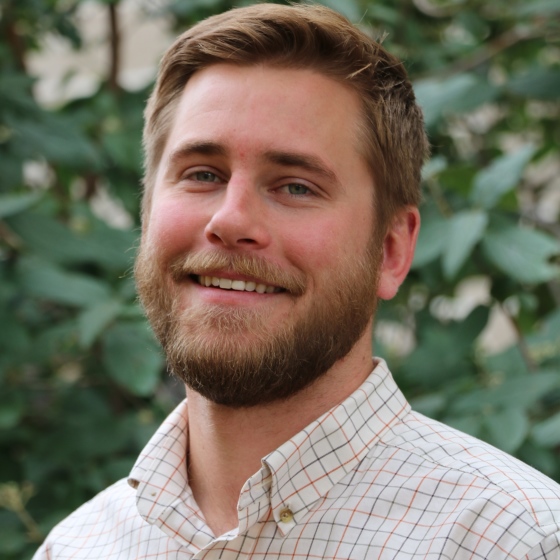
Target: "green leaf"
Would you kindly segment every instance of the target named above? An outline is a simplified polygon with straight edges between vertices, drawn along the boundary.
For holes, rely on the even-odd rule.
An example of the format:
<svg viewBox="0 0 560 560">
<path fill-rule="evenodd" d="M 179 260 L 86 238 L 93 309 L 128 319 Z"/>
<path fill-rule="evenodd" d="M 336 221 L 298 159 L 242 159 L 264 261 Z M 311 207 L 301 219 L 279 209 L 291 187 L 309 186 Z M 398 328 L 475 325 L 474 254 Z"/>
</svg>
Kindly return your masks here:
<svg viewBox="0 0 560 560">
<path fill-rule="evenodd" d="M 0 397 L 0 429 L 12 429 L 17 425 L 26 410 L 25 402 L 21 395 L 13 392 L 4 392 Z"/>
<path fill-rule="evenodd" d="M 488 166 L 483 169 L 476 174 L 471 197 L 474 203 L 482 206 L 485 208 L 491 208 L 495 206 L 503 195 L 517 186 L 522 176 L 523 171 L 528 163 L 534 155 L 536 149 L 533 145 L 528 145 L 511 154 L 507 154 L 495 160 Z"/>
<path fill-rule="evenodd" d="M 444 194 L 449 193 L 450 196 L 455 192 L 460 193 L 462 199 L 467 198 L 472 189 L 472 185 L 475 174 L 478 172 L 478 168 L 474 168 L 472 165 L 461 163 L 455 163 L 449 165 L 446 169 L 441 172 L 438 178 L 440 187 Z"/>
<path fill-rule="evenodd" d="M 442 393 L 428 393 L 410 400 L 411 407 L 416 411 L 432 418 L 438 415 L 445 407 L 447 403 L 446 396 Z"/>
<path fill-rule="evenodd" d="M 515 12 L 520 16 L 532 16 L 536 15 L 543 16 L 552 15 L 560 13 L 560 8 L 558 0 L 533 0 L 530 2 L 522 2 L 515 7 Z"/>
<path fill-rule="evenodd" d="M 142 167 L 142 152 L 141 145 L 139 141 L 139 136 L 134 135 L 128 130 L 119 130 L 106 134 L 103 139 L 103 146 L 105 150 L 120 169 L 127 170 L 137 173 L 141 173 Z"/>
<path fill-rule="evenodd" d="M 532 436 L 537 443 L 545 447 L 552 447 L 560 444 L 560 412 L 551 417 L 533 426 Z"/>
<path fill-rule="evenodd" d="M 33 159 L 43 157 L 49 161 L 74 167 L 87 165 L 89 168 L 98 166 L 98 155 L 92 144 L 81 132 L 70 119 L 61 115 L 55 115 L 48 113 L 43 113 L 40 120 L 19 119 L 11 114 L 6 115 L 6 124 L 14 129 L 13 148 L 20 157 Z"/>
<path fill-rule="evenodd" d="M 137 458 L 136 456 L 131 456 L 127 458 L 121 458 L 114 460 L 108 462 L 103 469 L 103 473 L 106 479 L 111 480 L 118 480 L 124 478 L 128 476 Z"/>
<path fill-rule="evenodd" d="M 516 457 L 517 457 L 527 464 L 549 476 L 554 478 L 555 477 L 558 465 L 556 454 L 553 449 L 543 447 L 538 445 L 531 439 L 527 439 L 516 453 Z"/>
<path fill-rule="evenodd" d="M 556 336 L 560 335 L 560 307 L 548 313 L 543 319 L 542 324 L 542 330 L 551 336 Z"/>
<path fill-rule="evenodd" d="M 24 549 L 28 541 L 24 533 L 17 530 L 18 529 L 0 526 L 0 552 L 4 555 L 11 555 L 19 553 Z"/>
<path fill-rule="evenodd" d="M 449 228 L 449 224 L 447 220 L 439 216 L 435 216 L 427 219 L 422 222 L 415 252 L 412 268 L 419 268 L 438 258 L 444 249 Z"/>
<path fill-rule="evenodd" d="M 110 300 L 88 308 L 78 316 L 78 331 L 79 341 L 82 348 L 89 348 L 102 332 L 118 315 L 122 308 L 122 302 L 114 300 Z"/>
<path fill-rule="evenodd" d="M 42 194 L 40 193 L 27 193 L 25 194 L 14 194 L 0 195 L 0 218 L 4 218 L 18 213 L 28 208 L 37 202 L 41 198 Z"/>
<path fill-rule="evenodd" d="M 520 282 L 529 283 L 538 283 L 547 281 L 558 276 L 560 272 L 560 268 L 548 262 L 551 257 L 560 253 L 560 243 L 550 236 L 538 231 L 514 226 L 507 226 L 502 229 L 497 229 L 488 232 L 482 242 L 482 249 L 488 260 L 504 272 Z"/>
<path fill-rule="evenodd" d="M 0 107 L 3 109 L 8 107 L 11 113 L 17 111 L 27 115 L 40 114 L 40 110 L 30 93 L 34 79 L 24 74 L 3 71 L 0 75 Z"/>
<path fill-rule="evenodd" d="M 454 103 L 457 99 L 462 98 L 473 88 L 476 82 L 476 78 L 470 74 L 461 74 L 445 81 L 436 79 L 428 79 L 416 82 L 414 88 L 417 101 L 422 108 L 426 126 L 430 126 L 436 123 L 441 116 L 443 111 Z"/>
<path fill-rule="evenodd" d="M 58 221 L 48 216 L 30 211 L 9 218 L 8 222 L 11 227 L 30 249 L 44 258 L 59 263 L 87 263 L 92 262 L 111 269 L 121 270 L 130 266 L 133 255 L 130 249 L 136 242 L 136 235 L 132 232 L 112 229 L 91 219 L 88 229 L 81 233 L 77 233 Z"/>
<path fill-rule="evenodd" d="M 531 69 L 515 76 L 511 79 L 507 86 L 509 90 L 518 95 L 525 97 L 546 100 L 557 100 L 560 96 L 560 70 L 556 68 L 545 68 L 541 66 L 536 66 Z"/>
<path fill-rule="evenodd" d="M 141 306 L 136 303 L 131 304 L 123 306 L 120 312 L 120 317 L 124 319 L 128 319 L 139 320 L 144 318 L 144 312 Z"/>
<path fill-rule="evenodd" d="M 443 251 L 443 256 L 442 263 L 445 276 L 449 279 L 454 277 L 470 255 L 474 247 L 481 239 L 488 223 L 488 216 L 485 211 L 477 210 L 470 210 L 455 214 L 449 223 L 449 231 Z"/>
<path fill-rule="evenodd" d="M 442 156 L 435 156 L 425 163 L 422 169 L 422 180 L 425 181 L 430 179 L 436 176 L 441 172 L 447 168 L 448 164 L 446 159 Z"/>
<path fill-rule="evenodd" d="M 15 316 L 7 309 L 0 308 L 0 382 L 7 369 L 25 361 L 29 354 L 30 340 L 27 330 L 22 324 L 20 319 Z"/>
<path fill-rule="evenodd" d="M 486 81 L 482 80 L 473 74 L 464 73 L 453 76 L 445 80 L 437 79 L 428 79 L 417 81 L 414 85 L 415 93 L 419 104 L 422 108 L 427 128 L 433 126 L 447 113 L 460 113 L 472 110 L 484 103 L 491 101 L 496 97 L 498 90 Z"/>
<path fill-rule="evenodd" d="M 537 363 L 541 363 L 545 361 L 560 357 L 560 309 L 556 309 L 542 320 L 540 330 L 531 334 L 526 337 L 526 342 L 532 359 Z"/>
<path fill-rule="evenodd" d="M 440 387 L 451 380 L 464 374 L 468 364 L 465 353 L 457 351 L 455 344 L 457 338 L 453 331 L 446 329 L 442 326 L 424 329 L 420 343 L 404 362 L 402 368 L 402 372 L 408 382 L 430 389 Z"/>
<path fill-rule="evenodd" d="M 8 192 L 15 188 L 19 187 L 23 185 L 22 161 L 3 150 L 0 150 L 0 177 L 2 177 L 2 181 L 0 181 L 0 191 Z M 0 128 L 0 135 L 1 133 L 1 126 Z"/>
<path fill-rule="evenodd" d="M 473 343 L 488 322 L 489 308 L 482 306 L 477 306 L 463 322 L 451 322 L 443 324 L 432 319 L 425 325 L 419 325 L 417 330 L 418 344 L 412 353 L 402 362 L 402 373 L 406 380 L 415 385 L 428 388 L 444 387 L 453 379 L 468 375 L 472 370 L 472 363 L 470 359 Z"/>
<path fill-rule="evenodd" d="M 480 439 L 483 423 L 482 416 L 464 416 L 462 417 L 450 416 L 443 419 L 444 423 L 460 431 L 468 434 L 474 437 L 479 437 Z"/>
<path fill-rule="evenodd" d="M 67 227 L 58 221 L 39 213 L 30 211 L 9 219 L 8 223 L 13 230 L 29 248 L 46 259 L 60 263 L 67 262 L 84 262 L 84 255 L 88 253 L 87 242 L 80 239 Z"/>
<path fill-rule="evenodd" d="M 398 9 L 390 5 L 384 5 L 380 3 L 371 3 L 368 7 L 368 14 L 372 21 L 381 22 L 387 23 L 393 25 L 398 25 L 400 19 L 400 15 Z"/>
<path fill-rule="evenodd" d="M 489 408 L 495 410 L 511 407 L 521 410 L 528 409 L 549 392 L 554 389 L 560 387 L 560 376 L 554 372 L 543 371 L 526 375 L 522 377 L 505 378 L 502 383 L 492 387 L 475 389 L 456 398 L 450 405 L 450 411 L 458 415 L 480 413 Z"/>
<path fill-rule="evenodd" d="M 97 302 L 106 301 L 111 296 L 111 291 L 105 284 L 90 277 L 82 274 L 68 272 L 40 259 L 30 257 L 22 259 L 18 265 L 19 278 L 22 288 L 28 295 L 63 304 L 81 307 L 88 307 Z"/>
<path fill-rule="evenodd" d="M 494 374 L 498 374 L 506 378 L 517 378 L 527 376 L 530 372 L 528 369 L 518 345 L 514 344 L 503 351 L 495 354 L 487 355 L 481 354 L 479 358 L 481 365 L 485 371 Z"/>
<path fill-rule="evenodd" d="M 479 41 L 483 41 L 488 35 L 490 31 L 489 26 L 480 13 L 475 10 L 470 9 L 465 6 L 465 9 L 461 10 L 457 13 L 456 22 L 471 35 Z"/>
<path fill-rule="evenodd" d="M 484 417 L 484 427 L 488 435 L 487 442 L 509 453 L 515 452 L 521 445 L 529 432 L 530 424 L 526 414 L 524 411 L 513 407 L 509 407 Z"/>
<path fill-rule="evenodd" d="M 464 344 L 467 348 L 471 349 L 474 342 L 489 322 L 490 310 L 487 306 L 479 305 L 473 309 L 467 317 L 460 322 L 454 323 L 451 327 L 457 338 L 461 340 L 461 344 L 456 344 L 459 349 Z"/>
<path fill-rule="evenodd" d="M 67 356 L 74 349 L 76 341 L 76 326 L 75 321 L 71 320 L 72 321 L 58 322 L 51 326 L 44 327 L 35 339 L 29 354 L 32 361 L 49 363 L 55 356 L 58 361 L 61 356 Z"/>
<path fill-rule="evenodd" d="M 345 16 L 351 21 L 356 23 L 363 17 L 363 13 L 355 0 L 320 0 L 320 3 L 335 10 Z"/>
<path fill-rule="evenodd" d="M 115 381 L 136 395 L 145 396 L 153 392 L 158 383 L 163 361 L 158 347 L 146 324 L 142 322 L 124 323 L 114 324 L 102 337 L 103 347 L 103 360 L 109 374 Z"/>
</svg>

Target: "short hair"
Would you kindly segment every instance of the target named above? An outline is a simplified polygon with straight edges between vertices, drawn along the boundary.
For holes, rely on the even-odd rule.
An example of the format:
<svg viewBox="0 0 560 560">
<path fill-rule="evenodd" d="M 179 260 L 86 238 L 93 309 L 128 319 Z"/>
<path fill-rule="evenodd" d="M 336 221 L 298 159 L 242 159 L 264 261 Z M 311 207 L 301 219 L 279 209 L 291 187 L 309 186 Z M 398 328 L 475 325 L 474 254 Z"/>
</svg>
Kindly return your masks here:
<svg viewBox="0 0 560 560">
<path fill-rule="evenodd" d="M 324 6 L 304 4 L 296 5 L 258 4 L 243 8 L 236 8 L 202 21 L 179 36 L 165 54 L 161 62 L 156 84 L 146 107 L 144 133 L 145 168 L 143 212 L 149 207 L 156 172 L 168 137 L 179 100 L 186 83 L 195 72 L 219 63 L 248 66 L 262 63 L 283 68 L 311 69 L 344 84 L 359 95 L 362 106 L 363 118 L 360 127 L 363 154 L 373 176 L 377 219 L 384 227 L 399 208 L 408 205 L 418 206 L 421 198 L 421 168 L 429 150 L 421 111 L 416 102 L 412 87 L 402 63 L 374 40 L 338 13 Z"/>
</svg>

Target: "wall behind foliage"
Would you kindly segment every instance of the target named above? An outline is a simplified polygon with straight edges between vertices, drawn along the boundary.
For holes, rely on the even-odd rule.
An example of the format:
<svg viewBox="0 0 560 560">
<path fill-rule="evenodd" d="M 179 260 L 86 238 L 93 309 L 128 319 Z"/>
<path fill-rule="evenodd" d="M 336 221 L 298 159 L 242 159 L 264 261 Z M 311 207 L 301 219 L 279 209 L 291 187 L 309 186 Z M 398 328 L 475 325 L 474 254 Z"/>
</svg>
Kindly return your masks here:
<svg viewBox="0 0 560 560">
<path fill-rule="evenodd" d="M 424 111 L 434 155 L 425 168 L 425 201 L 422 207 L 423 227 L 412 272 L 395 300 L 380 308 L 375 352 L 388 358 L 398 380 L 415 408 L 504 449 L 560 481 L 560 124 L 560 11 L 556 0 L 377 0 L 324 1 L 379 37 L 386 33 L 384 45 L 405 60 Z M 162 357 L 137 304 L 130 272 L 138 236 L 142 109 L 150 87 L 133 90 L 122 66 L 122 44 L 135 29 L 122 24 L 123 3 L 113 0 L 93 2 L 105 19 L 106 44 L 100 78 L 91 92 L 47 108 L 37 102 L 37 87 L 29 63 L 53 35 L 76 51 L 83 49 L 85 28 L 78 25 L 80 13 L 93 3 L 76 0 L 4 0 L 0 8 L 0 507 L 0 559 L 28 559 L 52 525 L 98 491 L 127 473 L 140 449 L 182 393 L 180 385 L 167 376 Z M 207 15 L 229 8 L 233 2 L 209 0 L 136 1 L 145 19 L 159 19 L 177 31 Z M 100 199 L 119 210 L 120 221 L 99 212 Z"/>
</svg>

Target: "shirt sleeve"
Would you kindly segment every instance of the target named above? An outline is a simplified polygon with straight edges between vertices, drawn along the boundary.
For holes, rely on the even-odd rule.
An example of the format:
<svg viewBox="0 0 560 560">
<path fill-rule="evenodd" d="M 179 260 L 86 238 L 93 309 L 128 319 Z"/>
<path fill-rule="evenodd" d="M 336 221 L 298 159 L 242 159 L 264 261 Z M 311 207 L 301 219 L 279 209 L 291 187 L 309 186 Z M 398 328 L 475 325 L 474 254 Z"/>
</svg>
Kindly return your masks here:
<svg viewBox="0 0 560 560">
<path fill-rule="evenodd" d="M 560 531 L 558 531 L 548 536 L 537 545 L 526 555 L 525 560 L 560 560 Z"/>
</svg>

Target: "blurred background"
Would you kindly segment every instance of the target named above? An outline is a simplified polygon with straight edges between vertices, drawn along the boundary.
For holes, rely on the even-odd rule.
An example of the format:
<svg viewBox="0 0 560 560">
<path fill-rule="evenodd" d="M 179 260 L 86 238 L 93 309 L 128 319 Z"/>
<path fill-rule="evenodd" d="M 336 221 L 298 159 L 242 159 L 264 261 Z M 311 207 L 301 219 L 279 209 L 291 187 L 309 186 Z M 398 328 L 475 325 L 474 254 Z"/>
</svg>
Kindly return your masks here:
<svg viewBox="0 0 560 560">
<path fill-rule="evenodd" d="M 128 472 L 142 446 L 185 391 L 167 373 L 158 347 L 137 304 L 131 270 L 139 233 L 142 110 L 155 76 L 157 61 L 178 31 L 211 14 L 253 2 L 209 0 L 1 0 L 0 15 L 0 559 L 29 559 L 50 528 L 83 502 Z M 423 226 L 413 269 L 395 300 L 380 306 L 374 352 L 387 358 L 397 379 L 414 408 L 502 448 L 560 482 L 560 4 L 559 0 L 324 0 L 325 4 L 346 15 L 405 61 L 423 109 L 434 155 L 424 168 Z"/>
</svg>

